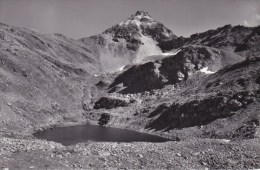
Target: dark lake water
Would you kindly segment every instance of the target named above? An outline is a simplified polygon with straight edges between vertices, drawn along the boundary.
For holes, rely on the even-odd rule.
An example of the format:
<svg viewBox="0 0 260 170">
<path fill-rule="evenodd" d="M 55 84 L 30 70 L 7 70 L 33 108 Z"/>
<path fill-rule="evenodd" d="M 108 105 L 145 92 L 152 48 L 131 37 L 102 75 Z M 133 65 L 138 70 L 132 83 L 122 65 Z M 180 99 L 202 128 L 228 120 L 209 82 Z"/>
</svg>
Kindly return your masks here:
<svg viewBox="0 0 260 170">
<path fill-rule="evenodd" d="M 47 129 L 43 131 L 39 131 L 33 134 L 33 136 L 37 137 L 39 139 L 46 139 L 44 140 L 54 141 L 66 146 L 75 144 L 90 141 L 88 140 L 99 142 L 163 142 L 170 141 L 170 139 L 163 138 L 158 136 L 132 131 L 130 130 L 107 127 L 96 125 L 77 125 L 79 126 L 61 127 L 56 127 L 51 129 Z"/>
</svg>

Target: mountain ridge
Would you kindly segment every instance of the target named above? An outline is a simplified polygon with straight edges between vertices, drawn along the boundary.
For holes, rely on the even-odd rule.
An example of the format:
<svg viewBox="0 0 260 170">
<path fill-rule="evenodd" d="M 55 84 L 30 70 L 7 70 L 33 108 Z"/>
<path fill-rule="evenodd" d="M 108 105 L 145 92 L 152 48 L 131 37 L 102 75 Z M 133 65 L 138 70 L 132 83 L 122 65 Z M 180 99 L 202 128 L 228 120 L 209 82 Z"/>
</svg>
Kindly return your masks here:
<svg viewBox="0 0 260 170">
<path fill-rule="evenodd" d="M 247 27 L 240 25 L 233 26 L 229 25 L 224 25 L 226 26 L 219 27 L 216 29 L 212 29 L 204 32 L 192 34 L 191 36 L 187 37 L 179 37 L 175 40 L 165 41 L 159 44 L 160 48 L 164 51 L 168 51 L 174 49 L 182 47 L 180 46 L 191 45 L 203 45 L 217 48 L 226 49 L 236 53 L 246 58 L 247 57 L 258 57 L 259 55 L 259 50 L 258 45 L 260 45 L 258 40 L 256 39 L 259 39 L 259 30 L 260 26 L 251 27 Z M 253 39 L 256 38 L 255 42 L 251 42 L 251 44 L 250 45 L 249 39 Z M 253 48 L 250 50 L 255 50 L 256 52 L 251 54 L 249 48 Z"/>
</svg>

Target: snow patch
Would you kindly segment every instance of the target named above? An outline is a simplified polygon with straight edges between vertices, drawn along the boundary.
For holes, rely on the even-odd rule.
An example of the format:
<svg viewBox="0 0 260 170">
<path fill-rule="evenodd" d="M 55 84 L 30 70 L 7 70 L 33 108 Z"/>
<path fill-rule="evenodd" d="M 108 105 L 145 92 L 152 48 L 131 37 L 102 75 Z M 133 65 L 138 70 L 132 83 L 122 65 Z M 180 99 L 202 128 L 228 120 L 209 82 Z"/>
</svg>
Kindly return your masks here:
<svg viewBox="0 0 260 170">
<path fill-rule="evenodd" d="M 165 56 L 173 56 L 177 54 L 182 50 L 179 49 L 177 50 L 172 51 L 164 53 L 162 54 Z"/>
<path fill-rule="evenodd" d="M 123 66 L 119 68 L 118 71 L 123 71 L 125 66 Z"/>
<path fill-rule="evenodd" d="M 215 72 L 210 71 L 209 72 L 208 67 L 205 67 L 200 70 L 199 71 L 206 74 L 214 74 Z"/>
<path fill-rule="evenodd" d="M 125 22 L 121 22 L 120 21 L 119 26 L 123 26 L 121 25 L 125 24 Z"/>
<path fill-rule="evenodd" d="M 126 26 L 130 24 L 134 24 L 137 25 L 137 26 L 140 30 L 140 25 L 142 24 L 140 20 L 131 20 L 129 19 L 123 22 L 121 22 L 120 21 L 119 26 L 124 26 L 122 25 Z"/>
<path fill-rule="evenodd" d="M 222 142 L 230 142 L 230 140 L 228 139 L 221 139 Z"/>
<path fill-rule="evenodd" d="M 130 23 L 133 23 L 139 27 L 140 29 L 140 25 L 143 24 L 141 22 L 137 20 L 134 20 Z"/>
</svg>

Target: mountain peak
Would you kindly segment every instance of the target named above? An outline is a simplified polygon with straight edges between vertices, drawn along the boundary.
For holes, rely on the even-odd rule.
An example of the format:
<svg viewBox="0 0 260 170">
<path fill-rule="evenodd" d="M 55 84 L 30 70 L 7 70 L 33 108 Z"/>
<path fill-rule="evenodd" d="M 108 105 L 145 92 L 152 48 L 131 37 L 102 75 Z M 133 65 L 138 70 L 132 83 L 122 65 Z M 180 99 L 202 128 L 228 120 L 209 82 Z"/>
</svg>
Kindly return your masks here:
<svg viewBox="0 0 260 170">
<path fill-rule="evenodd" d="M 133 41 L 133 39 L 140 39 L 141 36 L 145 36 L 151 38 L 157 42 L 159 42 L 171 39 L 176 38 L 176 35 L 173 34 L 171 30 L 166 27 L 161 23 L 155 20 L 150 16 L 148 12 L 142 11 L 137 11 L 136 13 L 126 20 L 108 29 L 103 32 L 105 34 L 110 34 L 115 38 L 123 38 L 127 39 L 127 43 L 129 41 Z"/>
<path fill-rule="evenodd" d="M 142 11 L 137 11 L 135 14 L 135 16 L 150 16 L 148 12 Z"/>
<path fill-rule="evenodd" d="M 144 21 L 148 22 L 146 21 L 153 21 L 155 20 L 151 17 L 152 16 L 148 14 L 150 13 L 143 11 L 137 11 L 134 16 L 133 14 L 129 19 L 131 20 L 135 20 L 142 21 L 142 22 Z"/>
</svg>

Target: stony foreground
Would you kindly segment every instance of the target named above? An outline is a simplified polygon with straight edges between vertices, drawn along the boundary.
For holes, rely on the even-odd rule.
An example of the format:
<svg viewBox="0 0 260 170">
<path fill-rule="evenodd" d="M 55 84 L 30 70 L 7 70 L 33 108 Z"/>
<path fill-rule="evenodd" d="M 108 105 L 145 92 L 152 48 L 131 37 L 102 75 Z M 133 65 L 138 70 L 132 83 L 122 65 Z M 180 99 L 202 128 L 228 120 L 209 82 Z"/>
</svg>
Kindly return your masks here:
<svg viewBox="0 0 260 170">
<path fill-rule="evenodd" d="M 255 169 L 260 168 L 260 151 L 259 140 L 246 140 L 239 142 L 216 139 L 195 139 L 184 141 L 160 143 L 103 143 L 89 142 L 66 147 L 57 143 L 38 140 L 27 137 L 16 138 L 10 135 L 6 134 L 0 138 L 0 168 L 3 169 L 85 169 L 112 169 L 116 168 L 123 169 L 206 169 Z"/>
</svg>

